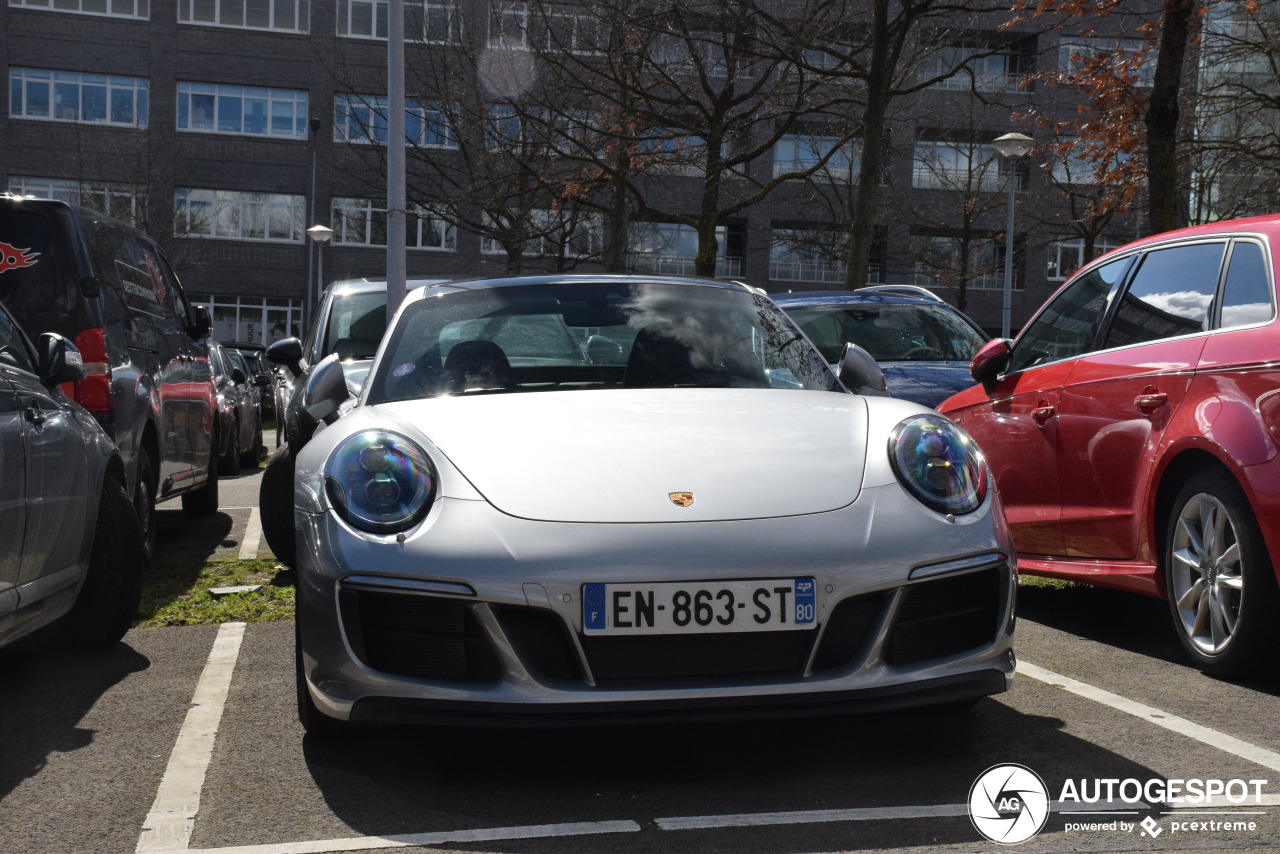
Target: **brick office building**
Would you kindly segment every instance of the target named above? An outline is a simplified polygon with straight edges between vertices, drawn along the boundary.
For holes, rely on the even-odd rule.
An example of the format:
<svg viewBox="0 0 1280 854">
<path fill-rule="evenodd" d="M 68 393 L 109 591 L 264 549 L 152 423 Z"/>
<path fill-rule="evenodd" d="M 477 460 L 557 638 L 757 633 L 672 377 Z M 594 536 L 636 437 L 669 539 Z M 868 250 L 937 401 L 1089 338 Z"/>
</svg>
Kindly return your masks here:
<svg viewBox="0 0 1280 854">
<path fill-rule="evenodd" d="M 385 1 L 376 0 L 117 0 L 12 0 L 0 9 L 0 54 L 10 79 L 0 126 L 0 178 L 12 192 L 67 198 L 140 223 L 164 242 L 193 300 L 212 306 L 218 338 L 269 339 L 302 326 L 308 288 L 308 226 L 317 222 L 336 228 L 335 241 L 322 249 L 324 280 L 384 274 L 384 189 L 367 137 L 370 121 L 355 116 L 385 91 Z M 1011 113 L 1074 114 L 1076 91 L 1033 82 L 1032 73 L 1070 64 L 1085 42 L 1033 22 L 1006 32 L 992 18 L 952 49 L 978 57 L 962 73 L 902 102 L 891 127 L 891 154 L 882 183 L 872 281 L 929 285 L 954 303 L 957 295 L 938 276 L 963 244 L 971 260 L 966 311 L 990 331 L 999 330 L 1007 164 L 992 155 L 990 140 L 1007 131 L 1037 132 Z M 809 186 L 794 182 L 726 220 L 721 229 L 718 274 L 775 291 L 842 287 L 844 275 L 839 253 L 797 239 L 828 223 Z M 1082 242 L 1051 222 L 1069 165 L 1040 154 L 1014 167 L 1019 183 L 1013 324 L 1017 328 L 1081 260 Z M 504 273 L 508 260 L 494 239 L 421 210 L 412 219 L 407 263 L 410 277 L 446 278 Z M 517 51 L 530 45 L 510 43 L 529 6 L 505 0 L 428 3 L 414 16 L 407 49 L 409 60 L 450 42 L 500 40 Z M 627 264 L 642 271 L 692 273 L 696 239 L 688 224 L 636 221 Z M 800 125 L 749 166 L 756 179 L 801 167 L 823 152 L 823 136 Z M 670 169 L 661 177 L 668 206 L 697 205 L 687 173 Z M 1116 216 L 1099 245 L 1117 245 L 1136 234 L 1132 217 Z M 599 270 L 600 237 L 584 237 L 575 269 Z M 857 174 L 850 157 L 835 155 L 823 173 L 838 180 Z M 973 222 L 963 223 L 959 211 L 966 195 L 984 200 Z M 548 269 L 533 242 L 522 270 Z M 439 157 L 457 156 L 449 139 L 439 138 Z M 421 116 L 411 133 L 429 133 Z"/>
</svg>

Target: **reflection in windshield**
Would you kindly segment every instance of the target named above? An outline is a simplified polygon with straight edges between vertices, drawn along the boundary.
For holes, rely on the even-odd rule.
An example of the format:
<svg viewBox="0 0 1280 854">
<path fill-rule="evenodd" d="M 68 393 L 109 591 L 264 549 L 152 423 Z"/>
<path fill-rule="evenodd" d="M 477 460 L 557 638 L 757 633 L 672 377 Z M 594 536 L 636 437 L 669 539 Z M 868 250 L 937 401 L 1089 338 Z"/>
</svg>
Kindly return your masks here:
<svg viewBox="0 0 1280 854">
<path fill-rule="evenodd" d="M 782 312 L 764 297 L 736 288 L 612 281 L 563 283 L 494 287 L 432 295 L 405 307 L 370 387 L 369 403 L 433 395 L 586 389 L 707 387 L 842 390 L 829 368 Z"/>
<path fill-rule="evenodd" d="M 854 343 L 866 350 L 878 361 L 969 361 L 983 342 L 982 337 L 964 320 L 949 310 L 927 305 L 893 304 L 868 304 L 855 306 L 841 305 L 791 308 L 788 313 L 817 346 L 827 360 L 833 364 L 840 359 L 846 344 Z"/>
</svg>

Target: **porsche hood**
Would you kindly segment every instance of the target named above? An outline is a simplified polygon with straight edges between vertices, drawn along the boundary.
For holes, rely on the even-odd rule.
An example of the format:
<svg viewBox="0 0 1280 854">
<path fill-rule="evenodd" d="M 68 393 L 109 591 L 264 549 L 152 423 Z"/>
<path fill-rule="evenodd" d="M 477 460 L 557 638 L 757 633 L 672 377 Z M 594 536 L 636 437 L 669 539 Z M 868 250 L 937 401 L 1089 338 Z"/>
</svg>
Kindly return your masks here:
<svg viewBox="0 0 1280 854">
<path fill-rule="evenodd" d="M 504 513 L 533 520 L 591 523 L 700 522 L 809 514 L 839 509 L 855 500 L 861 487 L 867 443 L 868 415 L 865 400 L 849 394 L 772 390 L 680 389 L 652 390 L 572 391 L 460 396 L 396 402 L 374 407 L 427 437 L 490 503 Z"/>
</svg>

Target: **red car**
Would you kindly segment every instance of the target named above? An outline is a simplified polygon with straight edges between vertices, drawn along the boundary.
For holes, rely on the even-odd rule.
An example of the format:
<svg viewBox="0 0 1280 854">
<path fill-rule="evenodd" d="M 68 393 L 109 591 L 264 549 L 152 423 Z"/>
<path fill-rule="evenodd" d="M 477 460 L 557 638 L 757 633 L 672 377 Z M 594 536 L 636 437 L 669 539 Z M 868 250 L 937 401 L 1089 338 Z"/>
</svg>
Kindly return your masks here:
<svg viewBox="0 0 1280 854">
<path fill-rule="evenodd" d="M 1203 225 L 1155 236 L 1117 249 L 1083 268 L 1045 304 L 1014 341 L 992 340 L 977 353 L 970 368 L 977 385 L 946 400 L 938 409 L 958 422 L 982 447 L 1001 494 L 1023 572 L 1165 597 L 1183 646 L 1204 671 L 1217 675 L 1238 674 L 1274 660 L 1280 649 L 1280 598 L 1274 558 L 1280 557 L 1280 345 L 1272 245 L 1280 241 L 1280 215 Z"/>
</svg>

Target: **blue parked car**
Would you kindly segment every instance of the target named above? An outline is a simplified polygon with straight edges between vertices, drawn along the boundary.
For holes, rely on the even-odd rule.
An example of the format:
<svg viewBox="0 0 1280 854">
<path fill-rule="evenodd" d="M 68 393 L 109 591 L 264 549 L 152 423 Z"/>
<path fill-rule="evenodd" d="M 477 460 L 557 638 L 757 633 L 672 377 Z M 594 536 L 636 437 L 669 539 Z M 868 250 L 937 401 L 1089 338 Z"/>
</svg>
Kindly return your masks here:
<svg viewBox="0 0 1280 854">
<path fill-rule="evenodd" d="M 989 337 L 970 319 L 926 289 L 912 286 L 874 286 L 852 291 L 822 291 L 769 294 L 787 313 L 833 365 L 839 361 L 847 343 L 857 344 L 875 358 L 884 373 L 890 395 L 933 407 L 974 383 L 969 371 L 970 359 Z"/>
</svg>

